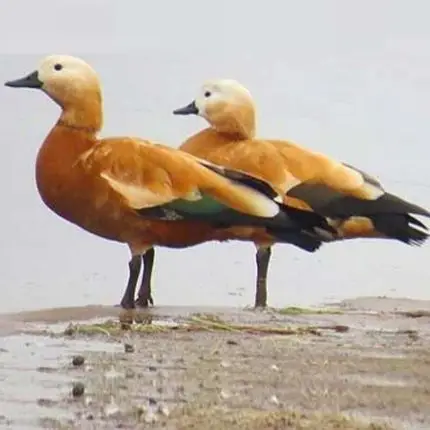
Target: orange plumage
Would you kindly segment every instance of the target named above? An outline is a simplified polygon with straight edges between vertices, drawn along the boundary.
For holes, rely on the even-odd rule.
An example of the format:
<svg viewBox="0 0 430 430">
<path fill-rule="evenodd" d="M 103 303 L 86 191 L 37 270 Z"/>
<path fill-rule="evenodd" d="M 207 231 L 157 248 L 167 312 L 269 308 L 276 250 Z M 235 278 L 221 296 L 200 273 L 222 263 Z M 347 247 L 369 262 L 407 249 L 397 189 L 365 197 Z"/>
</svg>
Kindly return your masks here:
<svg viewBox="0 0 430 430">
<path fill-rule="evenodd" d="M 256 123 L 254 102 L 249 91 L 235 80 L 217 80 L 206 82 L 200 90 L 197 98 L 187 106 L 173 111 L 177 115 L 197 114 L 209 121 L 210 126 L 190 137 L 181 145 L 180 149 L 194 155 L 231 168 L 240 169 L 248 173 L 266 180 L 284 197 L 284 202 L 298 208 L 315 211 L 328 217 L 332 226 L 336 228 L 338 234 L 330 236 L 324 235 L 323 241 L 357 238 L 385 238 L 396 239 L 406 243 L 419 244 L 428 238 L 427 234 L 414 227 L 426 227 L 408 213 L 414 213 L 426 216 L 430 215 L 426 210 L 402 200 L 386 192 L 377 180 L 350 166 L 285 140 L 268 140 L 255 137 Z M 267 266 L 270 255 L 265 244 L 253 239 L 259 248 L 266 248 L 266 252 L 260 260 L 257 253 L 258 278 L 257 285 L 256 305 L 265 306 Z"/>
<path fill-rule="evenodd" d="M 102 98 L 98 76 L 90 66 L 80 59 L 67 56 L 50 56 L 43 60 L 37 71 L 24 78 L 5 83 L 11 87 L 40 88 L 62 107 L 62 112 L 58 121 L 44 141 L 38 153 L 36 165 L 36 178 L 38 190 L 45 204 L 61 217 L 98 236 L 127 244 L 131 252 L 129 281 L 122 302 L 123 308 L 134 308 L 134 293 L 141 266 L 141 257 L 155 245 L 171 247 L 184 247 L 211 240 L 247 239 L 246 233 L 250 225 L 261 225 L 261 236 L 295 235 L 300 241 L 303 221 L 304 240 L 312 242 L 312 246 L 319 247 L 320 240 L 308 238 L 314 226 L 328 227 L 322 217 L 310 218 L 306 213 L 300 214 L 276 201 L 277 193 L 266 183 L 239 171 L 224 169 L 180 151 L 137 138 L 125 137 L 99 139 L 97 135 L 102 126 Z M 150 300 L 149 279 L 144 276 L 142 286 L 145 291 L 145 304 Z M 240 226 L 241 233 L 232 234 L 229 226 Z M 217 223 L 223 224 L 224 228 L 214 228 Z"/>
</svg>

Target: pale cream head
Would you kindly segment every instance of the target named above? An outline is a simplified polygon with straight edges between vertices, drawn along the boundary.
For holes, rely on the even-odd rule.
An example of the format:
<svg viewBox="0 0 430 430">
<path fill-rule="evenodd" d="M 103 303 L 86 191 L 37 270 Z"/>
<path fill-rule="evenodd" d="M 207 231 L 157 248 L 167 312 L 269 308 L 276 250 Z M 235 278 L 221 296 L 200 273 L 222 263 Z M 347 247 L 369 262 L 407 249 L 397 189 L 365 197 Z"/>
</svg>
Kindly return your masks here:
<svg viewBox="0 0 430 430">
<path fill-rule="evenodd" d="M 198 94 L 193 103 L 186 108 L 178 109 L 173 113 L 180 114 L 194 113 L 205 118 L 213 128 L 222 133 L 232 134 L 244 139 L 253 138 L 255 134 L 256 119 L 255 106 L 251 94 L 245 87 L 235 80 L 229 79 L 207 80 L 200 89 Z M 195 108 L 193 113 L 192 104 Z"/>
<path fill-rule="evenodd" d="M 200 115 L 206 119 L 216 130 L 242 134 L 244 137 L 249 138 L 254 137 L 255 131 L 255 106 L 250 92 L 245 87 L 235 80 L 229 79 L 221 79 L 217 80 L 210 80 L 204 83 L 195 101 L 195 103 Z"/>
<path fill-rule="evenodd" d="M 80 58 L 64 55 L 52 55 L 43 59 L 37 70 L 22 78 L 6 82 L 6 86 L 14 88 L 28 88 L 41 89 L 62 107 L 63 111 L 59 120 L 61 124 L 76 128 L 99 131 L 102 125 L 102 98 L 99 77 L 92 67 Z"/>
<path fill-rule="evenodd" d="M 39 79 L 42 85 L 42 89 L 57 102 L 62 106 L 77 102 L 88 97 L 100 97 L 100 82 L 97 74 L 92 67 L 83 60 L 76 57 L 64 55 L 51 55 L 42 60 L 37 70 Z"/>
</svg>

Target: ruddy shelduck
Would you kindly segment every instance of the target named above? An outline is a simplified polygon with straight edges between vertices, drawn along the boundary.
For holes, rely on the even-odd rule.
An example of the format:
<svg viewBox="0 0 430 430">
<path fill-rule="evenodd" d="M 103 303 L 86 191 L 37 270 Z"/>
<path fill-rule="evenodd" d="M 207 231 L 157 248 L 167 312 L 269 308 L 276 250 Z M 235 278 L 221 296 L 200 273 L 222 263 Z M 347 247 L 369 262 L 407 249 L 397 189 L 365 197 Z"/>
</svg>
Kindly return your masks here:
<svg viewBox="0 0 430 430">
<path fill-rule="evenodd" d="M 337 234 L 323 239 L 327 241 L 355 238 L 386 238 L 393 239 L 409 244 L 421 245 L 429 236 L 419 228 L 426 229 L 425 225 L 409 214 L 430 216 L 428 211 L 385 191 L 379 181 L 351 165 L 339 162 L 329 157 L 285 140 L 268 140 L 256 138 L 256 109 L 250 92 L 237 81 L 229 79 L 207 81 L 201 88 L 197 96 L 189 105 L 174 111 L 176 115 L 198 115 L 204 118 L 210 126 L 187 139 L 179 148 L 183 151 L 224 166 L 241 170 L 268 181 L 277 191 L 285 196 L 284 203 L 297 207 L 310 209 L 329 218 L 332 226 L 336 228 Z M 267 273 L 271 252 L 270 243 L 255 241 L 257 248 L 257 281 L 255 306 L 267 306 Z"/>
<path fill-rule="evenodd" d="M 283 200 L 267 182 L 236 170 L 221 167 L 178 150 L 138 138 L 128 137 L 98 138 L 102 125 L 102 94 L 98 74 L 82 59 L 69 56 L 57 55 L 45 58 L 34 72 L 23 78 L 6 82 L 7 87 L 40 89 L 61 107 L 61 115 L 45 139 L 38 153 L 36 164 L 36 182 L 41 198 L 48 207 L 61 217 L 91 233 L 103 238 L 127 244 L 131 252 L 128 283 L 121 304 L 124 309 L 133 309 L 135 291 L 142 264 L 142 256 L 154 246 L 185 247 L 211 240 L 226 240 L 237 237 L 228 233 L 231 226 L 258 226 L 263 231 L 262 236 L 295 243 L 306 248 L 317 249 L 321 244 L 316 232 L 331 229 L 323 216 L 286 206 Z M 142 277 L 142 288 L 148 292 L 148 278 Z M 151 300 L 150 293 L 144 300 Z"/>
</svg>

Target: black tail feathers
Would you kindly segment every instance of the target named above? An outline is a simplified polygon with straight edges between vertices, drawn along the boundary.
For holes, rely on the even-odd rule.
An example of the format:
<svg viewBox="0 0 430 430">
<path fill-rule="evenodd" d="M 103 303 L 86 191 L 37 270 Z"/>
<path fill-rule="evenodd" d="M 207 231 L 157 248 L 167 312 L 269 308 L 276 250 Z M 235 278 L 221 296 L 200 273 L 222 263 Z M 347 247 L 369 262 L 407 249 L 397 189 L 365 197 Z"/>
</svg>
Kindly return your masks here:
<svg viewBox="0 0 430 430">
<path fill-rule="evenodd" d="M 351 196 L 340 195 L 333 199 L 328 203 L 314 209 L 328 216 L 339 217 L 362 216 L 369 216 L 383 214 L 405 214 L 410 213 L 430 217 L 430 212 L 419 206 L 408 202 L 392 194 L 386 193 L 374 200 L 361 199 Z"/>
<path fill-rule="evenodd" d="M 295 208 L 290 206 L 278 203 L 281 210 L 280 214 L 281 224 L 277 223 L 279 225 L 266 226 L 266 230 L 279 242 L 289 243 L 309 252 L 315 252 L 320 248 L 327 236 L 332 237 L 336 234 L 336 230 L 330 225 L 325 217 L 314 212 Z M 285 216 L 290 222 L 284 224 L 290 224 L 291 227 L 287 228 L 282 226 L 282 219 Z"/>
<path fill-rule="evenodd" d="M 327 232 L 331 234 L 336 234 L 336 230 L 330 225 L 325 217 L 317 213 L 292 207 L 286 205 L 280 204 L 282 210 L 297 226 L 299 228 L 313 234 L 317 233 L 318 228 Z"/>
<path fill-rule="evenodd" d="M 427 226 L 414 217 L 409 214 L 413 214 L 430 217 L 430 213 L 425 209 L 417 205 L 408 202 L 390 193 L 386 193 L 375 200 L 362 200 L 354 199 L 354 204 L 348 207 L 355 210 L 353 215 L 364 215 L 371 219 L 376 230 L 388 237 L 412 245 L 422 245 L 428 238 L 428 234 L 423 230 L 427 230 Z M 345 198 L 350 200 L 352 198 Z"/>
<path fill-rule="evenodd" d="M 314 252 L 318 250 L 321 246 L 323 242 L 321 240 L 314 237 L 306 233 L 298 231 L 290 230 L 286 230 L 278 228 L 271 228 L 267 227 L 266 230 L 270 234 L 279 242 L 289 243 L 294 245 L 306 251 L 310 252 Z"/>
<path fill-rule="evenodd" d="M 390 238 L 395 239 L 407 244 L 412 245 L 420 246 L 427 240 L 429 236 L 427 233 L 416 228 L 416 226 L 426 230 L 427 229 L 425 225 L 415 218 L 407 214 L 378 214 L 370 217 L 374 225 L 375 229 Z"/>
</svg>

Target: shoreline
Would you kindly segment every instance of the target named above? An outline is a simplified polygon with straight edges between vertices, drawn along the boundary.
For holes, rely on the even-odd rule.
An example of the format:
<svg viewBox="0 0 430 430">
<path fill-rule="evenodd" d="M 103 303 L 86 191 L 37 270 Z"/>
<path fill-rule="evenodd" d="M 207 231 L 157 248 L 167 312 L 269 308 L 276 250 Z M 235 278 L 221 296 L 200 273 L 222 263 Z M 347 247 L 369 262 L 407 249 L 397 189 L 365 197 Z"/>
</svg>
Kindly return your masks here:
<svg viewBox="0 0 430 430">
<path fill-rule="evenodd" d="M 429 302 L 382 298 L 359 298 L 321 308 L 290 308 L 261 311 L 208 307 L 202 308 L 156 307 L 146 312 L 149 324 L 136 325 L 130 330 L 123 330 L 116 321 L 120 308 L 97 306 L 30 311 L 0 315 L 0 333 L 7 320 L 10 333 L 2 337 L 0 380 L 6 381 L 0 388 L 0 409 L 8 412 L 0 421 L 15 430 L 29 426 L 53 429 L 110 429 L 118 428 L 189 429 L 219 429 L 258 430 L 282 428 L 311 429 L 424 429 L 430 427 L 430 393 L 426 388 L 430 380 L 430 335 Z M 85 393 L 77 399 L 72 396 L 72 388 L 78 381 L 84 384 Z M 72 366 L 72 357 L 80 355 L 85 363 L 80 366 Z"/>
</svg>

